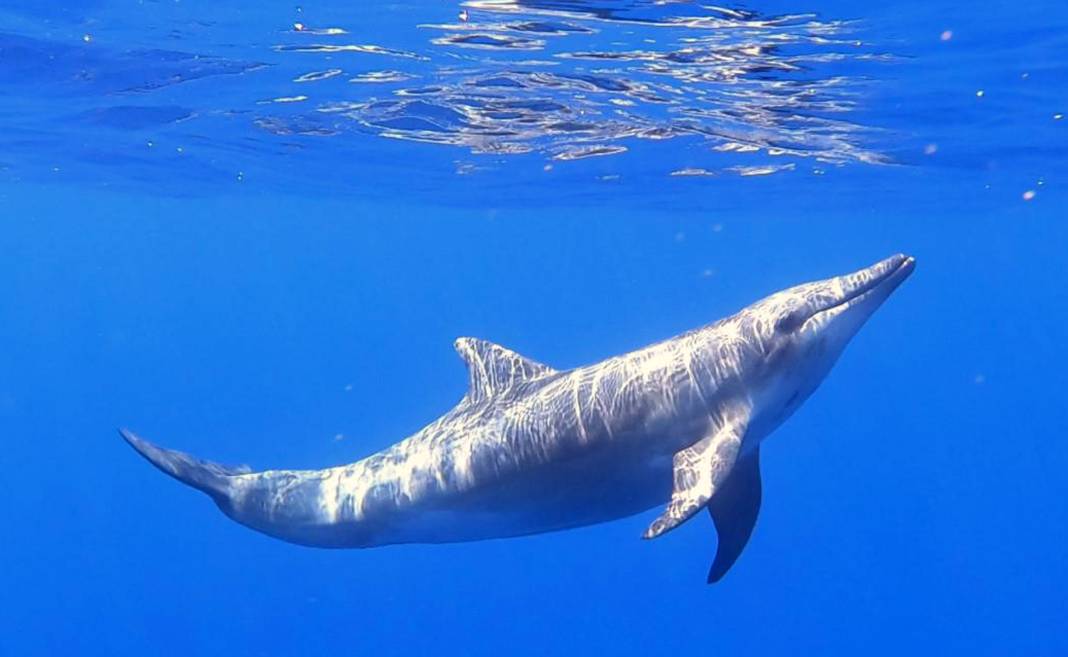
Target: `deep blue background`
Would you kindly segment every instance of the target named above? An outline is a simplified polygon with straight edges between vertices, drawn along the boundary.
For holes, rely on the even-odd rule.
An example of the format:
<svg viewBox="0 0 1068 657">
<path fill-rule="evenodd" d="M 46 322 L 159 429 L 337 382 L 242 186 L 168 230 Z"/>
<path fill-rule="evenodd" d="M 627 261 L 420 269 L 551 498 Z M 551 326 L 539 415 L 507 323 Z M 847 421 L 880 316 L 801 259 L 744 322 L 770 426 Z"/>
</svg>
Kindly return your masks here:
<svg viewBox="0 0 1068 657">
<path fill-rule="evenodd" d="M 0 250 L 0 493 L 5 501 L 0 543 L 0 654 L 372 655 L 719 654 L 1064 654 L 1068 504 L 1064 344 L 1068 319 L 1065 137 L 1066 71 L 1059 50 L 1068 12 L 1054 2 L 983 5 L 873 9 L 866 30 L 903 58 L 869 80 L 863 121 L 881 127 L 895 166 L 845 165 L 819 177 L 797 172 L 756 178 L 672 179 L 649 171 L 683 166 L 692 153 L 670 145 L 649 158 L 589 160 L 548 176 L 537 159 L 474 177 L 455 177 L 452 148 L 350 136 L 351 148 L 378 158 L 355 158 L 340 147 L 275 158 L 253 149 L 214 155 L 220 174 L 145 160 L 131 149 L 122 163 L 73 157 L 80 145 L 117 140 L 116 132 L 58 120 L 112 101 L 109 89 L 80 90 L 54 67 L 0 69 L 21 84 L 19 100 L 0 101 L 3 124 Z M 318 467 L 353 461 L 420 428 L 461 397 L 466 375 L 450 344 L 460 334 L 490 339 L 561 369 L 593 362 L 721 317 L 778 288 L 859 268 L 899 250 L 917 256 L 918 270 L 857 337 L 824 385 L 763 449 L 765 500 L 753 541 L 727 579 L 713 588 L 703 583 L 716 538 L 704 516 L 652 543 L 637 538 L 655 512 L 611 524 L 538 537 L 444 546 L 403 546 L 364 551 L 319 551 L 273 541 L 226 520 L 205 498 L 150 469 L 113 432 L 118 425 L 207 458 L 264 467 Z M 81 34 L 100 30 L 140 45 L 198 11 L 219 20 L 217 43 L 254 44 L 293 21 L 288 3 L 246 13 L 233 8 L 187 7 L 84 2 L 59 10 L 7 7 L 19 34 L 79 44 Z M 345 25 L 377 34 L 454 14 L 436 4 L 379 10 Z M 344 172 L 345 194 L 294 181 L 311 161 Z M 847 2 L 792 8 L 778 1 L 757 9 L 859 17 Z M 259 83 L 238 76 L 212 92 Z M 264 172 L 236 181 L 236 170 Z"/>
</svg>

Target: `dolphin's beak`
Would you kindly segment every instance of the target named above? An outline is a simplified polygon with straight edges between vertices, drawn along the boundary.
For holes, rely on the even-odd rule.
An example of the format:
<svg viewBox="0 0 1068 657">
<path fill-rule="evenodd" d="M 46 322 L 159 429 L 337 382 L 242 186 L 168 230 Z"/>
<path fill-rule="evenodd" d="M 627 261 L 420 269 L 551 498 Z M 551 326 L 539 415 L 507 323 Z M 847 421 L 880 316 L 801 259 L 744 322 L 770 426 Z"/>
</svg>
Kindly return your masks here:
<svg viewBox="0 0 1068 657">
<path fill-rule="evenodd" d="M 833 320 L 847 314 L 859 319 L 858 328 L 914 270 L 916 261 L 913 257 L 902 254 L 897 254 L 866 268 L 827 281 L 829 290 L 810 310 L 811 314 L 805 322 L 806 328 L 824 326 Z"/>
<path fill-rule="evenodd" d="M 913 257 L 902 254 L 897 254 L 867 268 L 846 276 L 840 277 L 844 296 L 843 303 L 851 302 L 871 293 L 877 292 L 884 293 L 884 298 L 911 274 L 915 267 L 915 261 Z"/>
<path fill-rule="evenodd" d="M 911 274 L 915 267 L 915 258 L 901 254 L 896 254 L 864 269 L 833 279 L 835 291 L 825 302 L 815 309 L 814 315 L 846 305 L 854 305 L 864 302 L 870 297 L 879 297 L 880 301 L 884 299 Z"/>
</svg>

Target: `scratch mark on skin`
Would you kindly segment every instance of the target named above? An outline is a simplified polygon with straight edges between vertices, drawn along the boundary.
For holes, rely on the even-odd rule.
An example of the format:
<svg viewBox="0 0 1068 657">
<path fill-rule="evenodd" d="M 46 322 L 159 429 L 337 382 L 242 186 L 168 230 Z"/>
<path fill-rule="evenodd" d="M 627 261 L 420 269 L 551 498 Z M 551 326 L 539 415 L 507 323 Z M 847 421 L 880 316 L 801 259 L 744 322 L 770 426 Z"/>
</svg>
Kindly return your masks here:
<svg viewBox="0 0 1068 657">
<path fill-rule="evenodd" d="M 582 411 L 579 394 L 580 392 L 581 379 L 577 376 L 572 378 L 572 392 L 573 410 L 575 415 L 581 441 L 584 445 L 588 442 L 589 438 L 582 416 Z"/>
<path fill-rule="evenodd" d="M 702 390 L 699 382 L 693 370 L 693 366 L 692 359 L 687 355 L 683 360 L 685 370 L 697 396 L 701 399 L 702 406 L 706 411 L 710 424 L 713 422 L 712 411 L 712 406 Z"/>
<path fill-rule="evenodd" d="M 605 407 L 602 399 L 601 384 L 607 368 L 598 368 L 593 375 L 591 382 L 591 401 L 592 409 L 595 414 L 599 413 L 602 424 L 608 436 L 609 440 L 614 441 L 615 437 L 610 423 L 609 412 Z"/>
</svg>

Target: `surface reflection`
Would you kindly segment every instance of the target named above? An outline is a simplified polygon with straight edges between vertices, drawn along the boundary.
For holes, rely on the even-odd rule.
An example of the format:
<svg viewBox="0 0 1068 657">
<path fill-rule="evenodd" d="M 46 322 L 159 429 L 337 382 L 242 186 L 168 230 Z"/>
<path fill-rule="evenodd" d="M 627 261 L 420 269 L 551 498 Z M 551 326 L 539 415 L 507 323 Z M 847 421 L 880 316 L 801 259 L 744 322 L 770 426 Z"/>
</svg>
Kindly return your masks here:
<svg viewBox="0 0 1068 657">
<path fill-rule="evenodd" d="M 575 0 L 472 0 L 463 4 L 454 21 L 419 25 L 427 35 L 425 52 L 417 53 L 384 45 L 321 43 L 322 30 L 295 35 L 308 41 L 278 45 L 279 52 L 358 52 L 384 54 L 409 66 L 345 72 L 354 84 L 318 104 L 313 114 L 261 117 L 259 127 L 282 134 L 343 134 L 356 131 L 391 138 L 461 147 L 475 154 L 539 153 L 554 161 L 624 154 L 635 140 L 663 140 L 688 137 L 705 147 L 715 172 L 753 175 L 792 170 L 792 163 L 766 163 L 767 156 L 832 164 L 886 162 L 886 158 L 866 145 L 870 130 L 852 118 L 867 79 L 862 73 L 868 62 L 891 59 L 858 39 L 851 23 L 807 14 L 767 16 L 750 11 L 687 3 L 641 2 L 582 2 Z M 313 69 L 301 81 L 318 79 Z"/>
</svg>

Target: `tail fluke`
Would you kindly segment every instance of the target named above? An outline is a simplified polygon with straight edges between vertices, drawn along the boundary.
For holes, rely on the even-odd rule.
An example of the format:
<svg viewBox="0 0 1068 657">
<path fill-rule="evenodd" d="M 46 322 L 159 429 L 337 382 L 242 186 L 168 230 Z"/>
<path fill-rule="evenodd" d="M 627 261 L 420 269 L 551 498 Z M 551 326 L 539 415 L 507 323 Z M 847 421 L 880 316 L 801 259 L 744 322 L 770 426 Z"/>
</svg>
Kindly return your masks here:
<svg viewBox="0 0 1068 657">
<path fill-rule="evenodd" d="M 245 474 L 251 471 L 247 466 L 230 467 L 196 458 L 186 453 L 162 448 L 142 439 L 127 429 L 120 429 L 119 433 L 127 443 L 157 468 L 182 482 L 206 493 L 216 499 L 226 496 L 229 484 L 228 478 L 236 475 Z"/>
</svg>

